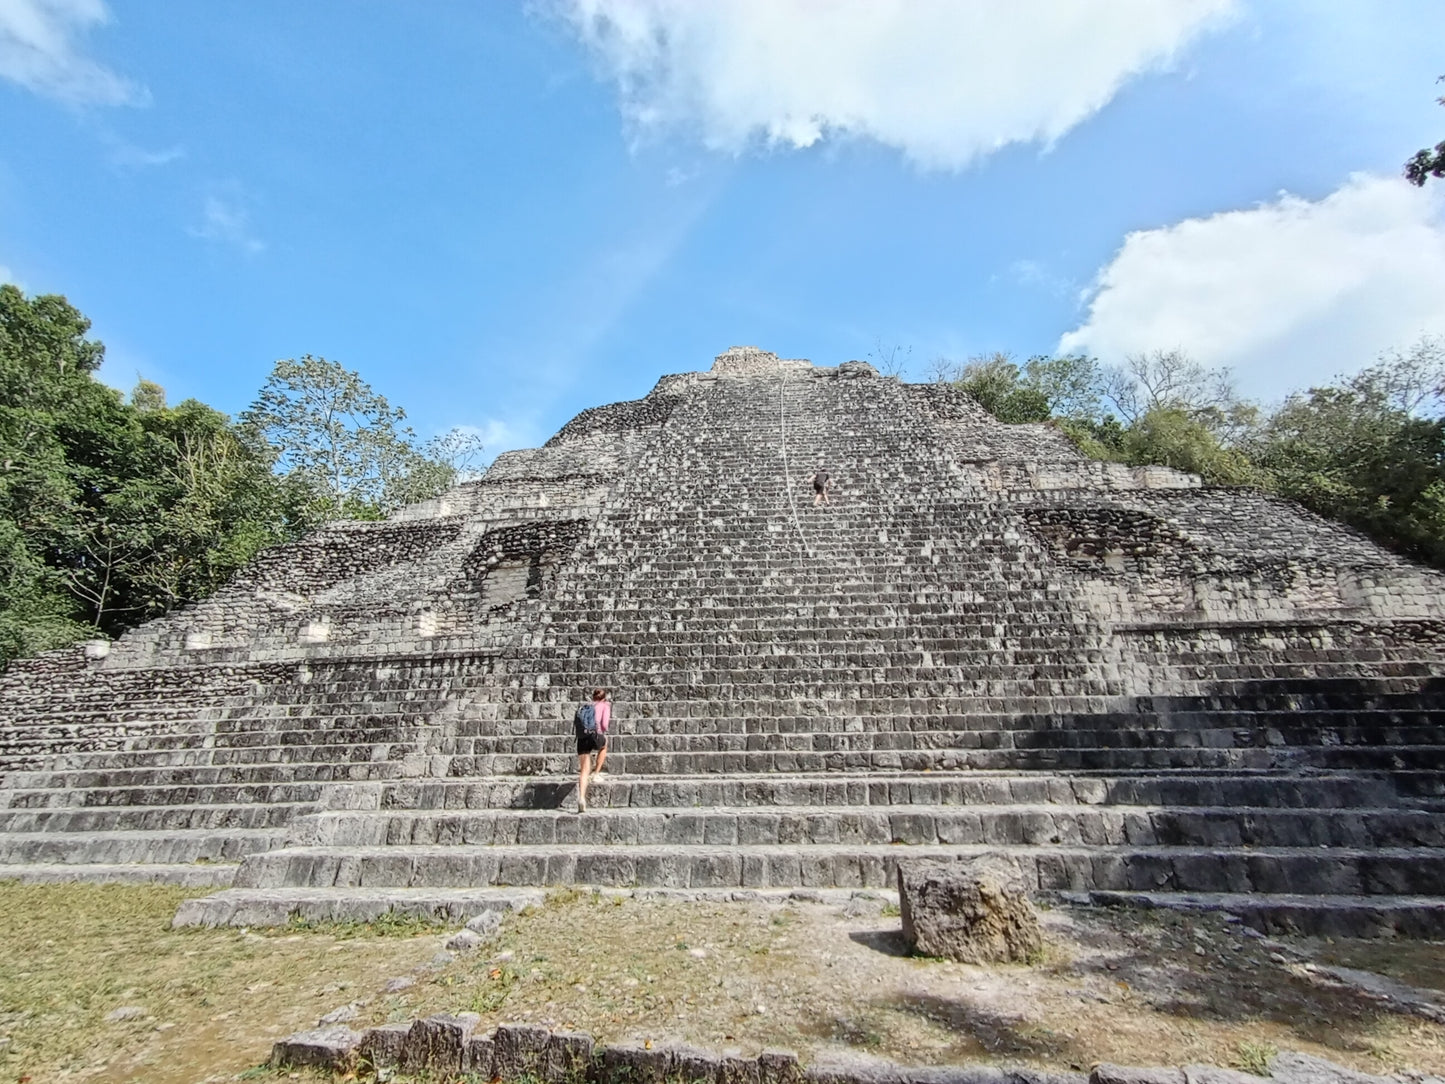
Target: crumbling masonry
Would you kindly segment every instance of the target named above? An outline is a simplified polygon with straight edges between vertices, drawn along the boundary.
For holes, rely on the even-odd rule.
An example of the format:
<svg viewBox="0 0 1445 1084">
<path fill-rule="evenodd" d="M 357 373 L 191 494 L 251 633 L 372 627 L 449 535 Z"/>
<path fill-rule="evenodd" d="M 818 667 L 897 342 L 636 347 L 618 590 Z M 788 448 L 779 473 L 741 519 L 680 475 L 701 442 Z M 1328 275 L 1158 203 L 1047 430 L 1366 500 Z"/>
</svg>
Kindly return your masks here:
<svg viewBox="0 0 1445 1084">
<path fill-rule="evenodd" d="M 13 664 L 0 680 L 0 877 L 166 880 L 234 886 L 190 908 L 192 921 L 257 921 L 290 910 L 349 915 L 357 907 L 455 908 L 490 887 L 580 883 L 712 889 L 889 886 L 896 857 L 1009 852 L 1036 888 L 1225 905 L 1258 923 L 1330 930 L 1445 935 L 1445 579 L 1295 505 L 1246 490 L 1204 487 L 1193 475 L 1086 460 L 1052 427 L 1001 425 L 949 386 L 900 384 L 855 361 L 831 369 L 736 347 L 703 372 L 664 377 L 645 399 L 584 411 L 542 448 L 502 454 L 485 476 L 379 523 L 342 523 L 265 554 L 214 598 L 105 643 Z M 614 689 L 620 734 L 585 816 L 574 813 L 571 710 L 594 684 Z M 833 506 L 813 509 L 807 483 L 821 463 L 837 484 Z"/>
</svg>

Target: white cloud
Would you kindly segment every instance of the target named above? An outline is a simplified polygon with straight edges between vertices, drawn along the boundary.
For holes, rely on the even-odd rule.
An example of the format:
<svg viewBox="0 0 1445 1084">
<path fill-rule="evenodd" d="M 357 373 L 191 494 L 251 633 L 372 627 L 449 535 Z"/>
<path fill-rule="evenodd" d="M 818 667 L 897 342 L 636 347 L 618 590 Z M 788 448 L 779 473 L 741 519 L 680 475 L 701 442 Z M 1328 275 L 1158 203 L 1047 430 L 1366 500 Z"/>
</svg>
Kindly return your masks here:
<svg viewBox="0 0 1445 1084">
<path fill-rule="evenodd" d="M 192 237 L 213 242 L 232 245 L 248 253 L 258 253 L 265 249 L 265 243 L 255 236 L 251 226 L 249 213 L 238 197 L 232 196 L 211 195 L 206 198 L 203 205 L 201 222 L 187 231 Z"/>
<path fill-rule="evenodd" d="M 112 145 L 109 158 L 112 165 L 123 170 L 137 170 L 162 166 L 185 158 L 186 152 L 182 146 L 175 146 L 155 151 L 151 151 L 123 141 L 115 141 Z"/>
<path fill-rule="evenodd" d="M 21 285 L 11 268 L 5 265 L 0 265 L 0 284 L 8 284 Z"/>
<path fill-rule="evenodd" d="M 39 94 L 75 104 L 117 105 L 147 103 L 148 92 L 82 54 L 75 40 L 91 28 L 109 21 L 109 13 L 102 0 L 0 0 L 0 76 Z"/>
<path fill-rule="evenodd" d="M 1439 192 L 1413 188 L 1401 179 L 1357 174 L 1335 192 L 1315 203 L 1286 193 L 1271 203 L 1129 234 L 1110 264 L 1101 271 L 1088 295 L 1088 319 L 1060 339 L 1060 352 L 1089 352 L 1110 363 L 1137 352 L 1178 347 L 1209 366 L 1232 366 L 1255 391 L 1276 393 L 1362 366 L 1390 347 L 1404 346 L 1424 334 L 1445 334 L 1445 217 Z"/>
<path fill-rule="evenodd" d="M 834 134 L 869 138 L 898 149 L 923 166 L 954 169 L 1012 142 L 1053 141 L 1107 104 L 1129 77 L 1166 64 L 1196 36 L 1233 16 L 1238 0 L 1011 0 L 1007 3 L 928 0 L 550 0 L 618 85 L 624 115 L 636 131 L 681 130 L 698 133 L 708 146 L 733 153 L 760 139 L 770 144 L 804 148 Z"/>
</svg>

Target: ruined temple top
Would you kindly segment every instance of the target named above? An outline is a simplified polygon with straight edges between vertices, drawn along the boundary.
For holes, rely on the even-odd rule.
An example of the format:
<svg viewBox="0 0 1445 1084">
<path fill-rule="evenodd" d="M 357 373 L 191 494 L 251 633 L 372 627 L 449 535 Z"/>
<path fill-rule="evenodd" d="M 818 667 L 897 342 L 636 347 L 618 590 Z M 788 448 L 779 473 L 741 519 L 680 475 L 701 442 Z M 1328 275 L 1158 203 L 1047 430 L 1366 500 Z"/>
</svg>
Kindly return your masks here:
<svg viewBox="0 0 1445 1084">
<path fill-rule="evenodd" d="M 715 376 L 734 377 L 752 377 L 786 375 L 813 375 L 874 376 L 878 375 L 873 366 L 861 361 L 847 361 L 836 367 L 814 366 L 809 359 L 784 359 L 771 352 L 752 346 L 734 346 L 715 357 L 710 373 Z"/>
</svg>

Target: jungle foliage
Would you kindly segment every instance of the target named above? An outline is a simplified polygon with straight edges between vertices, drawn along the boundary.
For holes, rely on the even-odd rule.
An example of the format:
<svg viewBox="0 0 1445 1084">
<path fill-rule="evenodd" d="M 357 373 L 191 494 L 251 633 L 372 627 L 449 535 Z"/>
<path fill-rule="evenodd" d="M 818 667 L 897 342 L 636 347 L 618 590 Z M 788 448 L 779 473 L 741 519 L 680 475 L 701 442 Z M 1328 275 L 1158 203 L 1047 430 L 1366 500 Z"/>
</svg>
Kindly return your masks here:
<svg viewBox="0 0 1445 1084">
<path fill-rule="evenodd" d="M 95 378 L 105 347 L 88 337 L 90 322 L 60 295 L 28 297 L 11 284 L 0 290 L 0 662 L 90 636 L 108 636 L 210 594 L 263 547 L 295 538 L 328 518 L 378 518 L 398 505 L 436 495 L 457 478 L 457 464 L 476 456 L 475 440 L 460 432 L 423 447 L 401 423 L 405 415 L 341 365 L 312 357 L 278 362 L 268 382 L 239 422 L 194 399 L 169 407 L 162 387 L 142 379 L 127 398 Z"/>
<path fill-rule="evenodd" d="M 1254 486 L 1298 501 L 1314 511 L 1352 525 L 1389 547 L 1439 567 L 1445 567 L 1445 340 L 1424 338 L 1407 350 L 1388 353 L 1360 372 L 1292 395 L 1271 412 L 1240 398 L 1227 371 L 1204 368 L 1177 349 L 1130 357 L 1121 366 L 1105 367 L 1086 357 L 1033 358 L 1019 366 L 1006 354 L 983 355 L 959 364 L 938 358 L 929 370 L 933 379 L 954 383 L 1003 422 L 1046 422 L 1059 426 L 1090 456 L 1136 465 L 1157 464 L 1200 474 L 1209 484 Z"/>
</svg>

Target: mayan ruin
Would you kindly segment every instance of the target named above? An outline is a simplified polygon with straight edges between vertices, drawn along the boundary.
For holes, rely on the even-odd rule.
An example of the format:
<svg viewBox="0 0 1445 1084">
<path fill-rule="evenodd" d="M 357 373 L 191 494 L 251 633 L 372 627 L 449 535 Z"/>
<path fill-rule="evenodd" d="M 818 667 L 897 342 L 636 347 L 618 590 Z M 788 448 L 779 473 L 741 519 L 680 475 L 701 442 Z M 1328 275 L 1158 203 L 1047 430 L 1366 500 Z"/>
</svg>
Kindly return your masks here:
<svg viewBox="0 0 1445 1084">
<path fill-rule="evenodd" d="M 1039 893 L 1218 905 L 1265 929 L 1445 937 L 1445 579 L 1338 525 L 1256 491 L 1203 486 L 1193 474 L 1089 460 L 1050 425 L 1003 425 L 950 385 L 902 383 L 859 361 L 826 367 L 737 346 L 700 371 L 663 376 L 645 398 L 582 411 L 541 448 L 501 454 L 484 476 L 380 522 L 341 522 L 263 555 L 217 595 L 122 636 L 14 662 L 0 680 L 0 878 L 213 884 L 218 894 L 187 902 L 182 921 L 237 924 L 405 909 L 454 911 L 496 886 L 646 886 L 714 890 L 891 886 L 898 857 L 1007 853 Z M 584 816 L 576 812 L 571 712 L 594 684 L 613 689 L 618 738 Z M 822 466 L 835 482 L 832 504 L 814 508 L 808 480 Z"/>
</svg>

